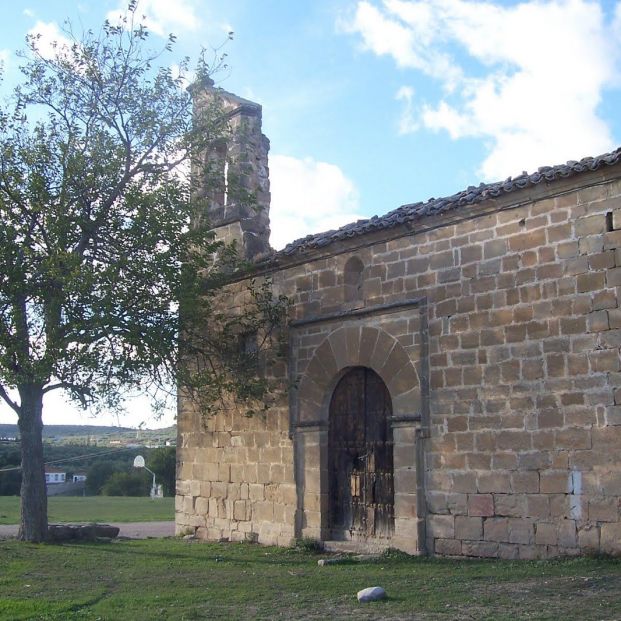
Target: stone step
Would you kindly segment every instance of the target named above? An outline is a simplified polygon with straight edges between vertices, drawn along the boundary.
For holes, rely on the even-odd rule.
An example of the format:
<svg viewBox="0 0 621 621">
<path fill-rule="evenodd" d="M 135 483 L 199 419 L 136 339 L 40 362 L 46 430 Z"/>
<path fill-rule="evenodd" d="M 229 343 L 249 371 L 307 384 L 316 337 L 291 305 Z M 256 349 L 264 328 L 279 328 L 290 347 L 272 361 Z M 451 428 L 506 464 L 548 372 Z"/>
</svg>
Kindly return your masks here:
<svg viewBox="0 0 621 621">
<path fill-rule="evenodd" d="M 338 540 L 329 540 L 323 542 L 324 550 L 330 552 L 338 552 L 360 554 L 374 554 L 383 552 L 390 548 L 390 540 L 360 541 L 346 540 L 348 541 Z"/>
</svg>

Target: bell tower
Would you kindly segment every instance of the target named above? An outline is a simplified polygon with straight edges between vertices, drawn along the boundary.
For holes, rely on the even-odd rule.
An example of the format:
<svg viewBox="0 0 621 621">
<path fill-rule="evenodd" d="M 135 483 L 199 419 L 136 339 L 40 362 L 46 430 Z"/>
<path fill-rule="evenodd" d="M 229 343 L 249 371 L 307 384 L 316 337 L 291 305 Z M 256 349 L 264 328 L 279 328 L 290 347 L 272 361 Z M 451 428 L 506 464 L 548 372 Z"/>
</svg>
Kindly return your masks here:
<svg viewBox="0 0 621 621">
<path fill-rule="evenodd" d="M 199 123 L 204 120 L 206 133 L 213 133 L 213 138 L 207 135 L 200 159 L 193 164 L 193 176 L 196 181 L 195 200 L 204 204 L 207 217 L 218 238 L 226 242 L 237 241 L 241 258 L 252 261 L 258 260 L 270 253 L 269 236 L 269 209 L 270 201 L 268 161 L 269 141 L 262 131 L 262 109 L 260 105 L 216 87 L 211 79 L 207 78 L 193 84 L 190 88 L 194 105 L 194 114 Z"/>
</svg>

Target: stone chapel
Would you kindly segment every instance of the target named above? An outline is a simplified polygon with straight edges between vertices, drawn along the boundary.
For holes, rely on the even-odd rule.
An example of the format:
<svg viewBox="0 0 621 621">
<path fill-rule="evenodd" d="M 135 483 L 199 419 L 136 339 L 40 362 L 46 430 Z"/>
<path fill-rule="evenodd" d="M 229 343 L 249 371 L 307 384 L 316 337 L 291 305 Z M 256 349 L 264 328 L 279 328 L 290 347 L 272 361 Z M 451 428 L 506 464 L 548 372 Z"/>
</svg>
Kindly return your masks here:
<svg viewBox="0 0 621 621">
<path fill-rule="evenodd" d="M 268 139 L 261 132 L 261 106 L 209 85 L 195 93 L 197 107 L 220 97 L 234 130 L 230 144 L 215 143 L 205 158 L 225 170 L 231 166 L 258 202 L 254 210 L 227 200 L 226 191 L 210 193 L 209 219 L 219 237 L 238 240 L 247 258 L 256 262 L 256 275 L 272 277 L 275 291 L 292 300 L 286 363 L 276 369 L 286 390 L 265 416 L 248 417 L 238 409 L 224 409 L 206 420 L 181 396 L 178 414 L 177 533 L 192 531 L 200 538 L 288 545 L 302 536 L 361 549 L 393 547 L 415 554 L 532 559 L 562 555 L 621 553 L 621 150 L 466 189 L 452 196 L 404 205 L 391 212 L 293 242 L 277 253 L 269 247 Z"/>
</svg>

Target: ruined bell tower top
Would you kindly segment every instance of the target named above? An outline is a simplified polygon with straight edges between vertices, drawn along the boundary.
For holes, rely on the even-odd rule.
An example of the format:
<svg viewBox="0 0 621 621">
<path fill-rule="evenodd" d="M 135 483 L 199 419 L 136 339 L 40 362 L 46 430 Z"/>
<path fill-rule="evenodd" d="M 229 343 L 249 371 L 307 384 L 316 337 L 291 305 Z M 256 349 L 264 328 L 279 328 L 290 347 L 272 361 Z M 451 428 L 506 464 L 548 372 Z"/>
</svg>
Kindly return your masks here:
<svg viewBox="0 0 621 621">
<path fill-rule="evenodd" d="M 194 194 L 197 201 L 205 204 L 205 215 L 219 238 L 228 242 L 236 241 L 244 258 L 250 260 L 257 260 L 271 252 L 269 241 L 269 208 L 270 200 L 268 159 L 269 141 L 262 132 L 262 110 L 260 105 L 214 86 L 213 80 L 205 76 L 191 86 L 189 90 L 193 98 L 195 114 L 205 113 L 209 118 L 221 120 L 213 137 L 206 140 L 199 162 L 195 163 L 193 171 L 197 184 Z"/>
</svg>

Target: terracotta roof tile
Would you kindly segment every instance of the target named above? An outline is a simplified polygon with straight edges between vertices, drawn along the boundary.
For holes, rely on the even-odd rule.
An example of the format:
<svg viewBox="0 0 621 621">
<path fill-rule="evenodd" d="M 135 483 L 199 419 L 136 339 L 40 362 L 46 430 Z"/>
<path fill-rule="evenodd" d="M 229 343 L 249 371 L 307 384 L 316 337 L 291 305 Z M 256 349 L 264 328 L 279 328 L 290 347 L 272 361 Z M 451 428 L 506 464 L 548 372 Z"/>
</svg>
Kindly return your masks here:
<svg viewBox="0 0 621 621">
<path fill-rule="evenodd" d="M 380 217 L 376 216 L 348 224 L 338 229 L 307 236 L 291 243 L 275 255 L 286 256 L 302 253 L 307 250 L 320 248 L 336 242 L 379 230 L 388 229 L 429 216 L 444 213 L 463 206 L 475 204 L 491 198 L 495 198 L 544 182 L 551 183 L 569 177 L 617 164 L 621 161 L 621 147 L 612 152 L 595 157 L 587 157 L 577 161 L 570 161 L 561 165 L 540 167 L 536 172 L 529 174 L 525 172 L 515 178 L 510 177 L 503 181 L 487 184 L 482 183 L 478 186 L 472 186 L 451 196 L 440 198 L 431 198 L 425 202 L 406 204 Z"/>
</svg>

